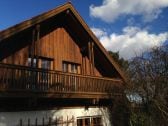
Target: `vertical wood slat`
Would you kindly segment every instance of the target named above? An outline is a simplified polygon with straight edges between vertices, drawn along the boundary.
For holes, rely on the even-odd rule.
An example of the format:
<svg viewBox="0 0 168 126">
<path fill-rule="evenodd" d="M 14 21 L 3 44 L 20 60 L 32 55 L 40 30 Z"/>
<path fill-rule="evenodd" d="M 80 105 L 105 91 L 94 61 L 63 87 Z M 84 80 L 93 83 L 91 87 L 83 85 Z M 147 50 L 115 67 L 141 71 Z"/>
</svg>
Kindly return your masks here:
<svg viewBox="0 0 168 126">
<path fill-rule="evenodd" d="M 23 49 L 19 50 L 14 54 L 3 60 L 2 62 L 5 63 L 25 65 L 27 66 L 28 64 L 27 59 L 30 58 L 34 59 L 36 57 L 38 61 L 39 56 L 48 57 L 52 57 L 53 59 L 53 66 L 52 64 L 53 70 L 55 70 L 62 71 L 62 63 L 61 65 L 62 60 L 64 60 L 71 61 L 75 63 L 81 64 L 83 70 L 82 74 L 86 75 L 90 75 L 90 65 L 88 56 L 85 56 L 85 54 L 82 54 L 80 50 L 81 47 L 80 47 L 72 37 L 66 30 L 65 28 L 59 26 L 51 32 L 45 31 L 48 33 L 44 36 L 42 36 L 41 33 L 40 29 L 40 25 L 35 25 L 31 32 L 31 38 L 23 40 L 20 40 L 22 44 L 23 43 L 27 43 L 27 47 L 26 45 Z M 101 75 L 95 66 L 95 74 L 92 75 L 95 75 L 101 76 Z M 85 48 L 85 51 L 87 51 L 87 44 L 82 48 Z M 31 60 L 31 65 L 33 65 L 33 60 Z M 94 44 L 92 43 L 94 42 L 90 41 L 92 44 L 90 45 Z M 22 45 L 17 45 L 20 46 Z M 92 49 L 91 52 L 93 51 Z"/>
<path fill-rule="evenodd" d="M 90 75 L 92 75 L 92 61 L 91 48 L 91 42 L 88 42 L 88 51 L 89 59 L 90 71 Z"/>
<path fill-rule="evenodd" d="M 95 43 L 91 42 L 91 55 L 92 67 L 92 74 L 95 75 L 94 68 L 95 70 L 94 61 L 94 44 Z"/>
</svg>

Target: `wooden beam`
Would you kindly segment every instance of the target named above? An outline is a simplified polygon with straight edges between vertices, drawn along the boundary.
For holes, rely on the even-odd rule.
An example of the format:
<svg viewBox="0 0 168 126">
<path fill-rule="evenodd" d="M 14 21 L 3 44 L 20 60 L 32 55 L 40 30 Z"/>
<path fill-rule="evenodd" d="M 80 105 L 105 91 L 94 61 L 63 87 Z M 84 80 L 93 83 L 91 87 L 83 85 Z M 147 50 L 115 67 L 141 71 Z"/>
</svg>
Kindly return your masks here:
<svg viewBox="0 0 168 126">
<path fill-rule="evenodd" d="M 89 58 L 90 70 L 90 75 L 92 75 L 92 60 L 91 47 L 91 42 L 88 42 L 88 52 Z"/>
<path fill-rule="evenodd" d="M 35 45 L 36 54 L 35 52 L 36 57 L 36 67 L 38 68 L 39 57 L 40 53 L 40 49 L 38 49 L 40 44 L 40 25 L 38 25 L 40 24 L 36 25 L 36 43 L 38 44 L 35 44 Z M 35 42 L 34 41 L 34 43 L 35 43 Z"/>
<path fill-rule="evenodd" d="M 95 72 L 94 71 L 95 66 L 94 63 L 94 44 L 95 43 L 91 42 L 91 56 L 92 62 L 92 66 L 93 76 Z"/>
</svg>

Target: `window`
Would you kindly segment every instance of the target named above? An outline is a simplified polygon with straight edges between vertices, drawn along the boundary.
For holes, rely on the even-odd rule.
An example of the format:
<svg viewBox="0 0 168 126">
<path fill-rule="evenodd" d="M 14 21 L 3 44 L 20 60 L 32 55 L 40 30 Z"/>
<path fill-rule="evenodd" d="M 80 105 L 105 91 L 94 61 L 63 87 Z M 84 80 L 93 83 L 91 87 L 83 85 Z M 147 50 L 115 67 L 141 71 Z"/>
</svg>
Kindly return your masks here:
<svg viewBox="0 0 168 126">
<path fill-rule="evenodd" d="M 71 64 L 71 73 L 77 73 L 77 65 L 75 64 Z"/>
<path fill-rule="evenodd" d="M 80 74 L 80 64 L 72 63 L 63 61 L 62 67 L 63 71 L 64 72 L 75 73 Z"/>
<path fill-rule="evenodd" d="M 41 68 L 46 69 L 50 69 L 51 67 L 51 61 L 50 60 L 42 59 L 41 62 Z"/>
<path fill-rule="evenodd" d="M 52 66 L 52 62 L 53 60 L 45 58 L 41 57 L 43 58 L 39 58 L 39 67 L 43 69 L 49 70 L 53 69 L 51 68 Z M 41 73 L 41 81 L 44 83 L 50 80 L 50 74 L 49 74 L 45 71 Z"/>
<path fill-rule="evenodd" d="M 93 117 L 92 120 L 92 125 L 95 126 L 102 126 L 102 121 L 101 117 Z"/>
<path fill-rule="evenodd" d="M 103 126 L 102 121 L 102 120 L 101 116 L 93 116 L 89 117 L 79 117 L 77 120 L 77 126 Z"/>
<path fill-rule="evenodd" d="M 28 66 L 36 67 L 37 65 L 37 59 L 36 58 L 30 58 L 29 56 L 28 61 Z M 33 59 L 33 61 L 31 60 Z"/>
<path fill-rule="evenodd" d="M 62 65 L 63 69 L 63 72 L 68 72 L 68 63 L 63 62 L 63 67 Z"/>
</svg>

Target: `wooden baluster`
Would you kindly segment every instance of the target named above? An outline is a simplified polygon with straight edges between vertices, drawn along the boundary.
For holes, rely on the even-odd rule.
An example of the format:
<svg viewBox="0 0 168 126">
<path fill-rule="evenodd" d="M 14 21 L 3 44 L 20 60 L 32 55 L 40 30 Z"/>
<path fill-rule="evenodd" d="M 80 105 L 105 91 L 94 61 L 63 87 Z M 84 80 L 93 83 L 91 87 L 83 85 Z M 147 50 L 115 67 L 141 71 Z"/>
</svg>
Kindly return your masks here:
<svg viewBox="0 0 168 126">
<path fill-rule="evenodd" d="M 59 91 L 60 86 L 60 82 L 59 75 L 60 74 L 56 73 L 56 90 Z"/>
<path fill-rule="evenodd" d="M 70 75 L 66 75 L 68 78 L 69 90 L 70 91 L 72 91 L 72 84 L 73 84 L 72 80 L 72 76 Z"/>
<path fill-rule="evenodd" d="M 47 90 L 50 90 L 50 81 L 49 76 L 50 78 L 50 73 L 48 72 L 46 72 L 47 76 L 47 83 L 48 87 L 47 85 Z"/>
<path fill-rule="evenodd" d="M 101 91 L 104 92 L 104 87 L 106 80 L 102 80 L 101 84 L 100 82 L 101 87 Z"/>
<path fill-rule="evenodd" d="M 2 73 L 1 71 L 2 77 L 2 84 L 1 88 L 4 89 L 5 89 L 5 74 L 6 68 L 2 70 L 4 71 Z"/>
<path fill-rule="evenodd" d="M 20 70 L 20 89 L 23 90 L 23 84 L 24 86 L 23 79 L 23 70 Z"/>
<path fill-rule="evenodd" d="M 102 80 L 98 79 L 94 80 L 96 81 L 97 87 L 97 92 L 101 92 L 101 88 L 100 90 L 101 86 L 100 88 L 100 82 L 102 82 Z"/>
<path fill-rule="evenodd" d="M 94 79 L 90 79 L 92 80 L 92 84 L 93 88 L 92 88 L 94 92 L 97 92 L 98 88 L 98 83 L 95 83 L 96 80 Z"/>
<path fill-rule="evenodd" d="M 98 79 L 96 79 L 97 88 L 97 92 L 101 92 L 100 82 L 102 82 L 102 80 Z"/>
<path fill-rule="evenodd" d="M 84 92 L 86 92 L 88 87 L 90 84 L 90 78 L 86 78 L 85 76 L 86 82 L 86 87 L 84 84 Z"/>
<path fill-rule="evenodd" d="M 52 90 L 55 91 L 55 80 L 56 78 L 54 73 L 52 73 Z"/>
<path fill-rule="evenodd" d="M 63 80 L 63 76 L 60 74 L 58 75 L 59 79 L 59 91 L 63 91 L 63 87 L 64 83 Z"/>
<path fill-rule="evenodd" d="M 36 88 L 39 92 L 41 87 L 41 85 L 40 87 L 39 78 L 39 71 L 36 71 Z"/>
<path fill-rule="evenodd" d="M 8 89 L 11 85 L 10 80 L 10 69 L 7 69 L 7 74 L 6 72 L 7 76 L 7 79 L 6 80 Z"/>
<path fill-rule="evenodd" d="M 49 89 L 49 73 L 46 72 L 47 80 L 46 78 L 47 82 L 47 92 Z"/>
<path fill-rule="evenodd" d="M 93 89 L 92 80 L 93 79 L 89 78 L 89 87 L 91 88 L 89 88 L 92 93 L 93 91 Z M 86 89 L 86 91 L 87 91 L 87 90 Z"/>
<path fill-rule="evenodd" d="M 56 73 L 56 91 L 59 91 L 59 80 L 58 73 Z"/>
<path fill-rule="evenodd" d="M 56 72 L 54 75 L 55 83 L 54 81 L 55 86 L 53 87 L 55 87 L 55 91 L 58 91 L 58 77 Z"/>
<path fill-rule="evenodd" d="M 80 92 L 83 90 L 82 87 L 85 82 L 85 79 L 84 81 L 83 77 L 79 78 L 81 79 L 80 82 L 81 82 L 80 85 Z"/>
<path fill-rule="evenodd" d="M 67 91 L 68 83 L 68 75 L 64 75 L 64 91 Z"/>
<path fill-rule="evenodd" d="M 19 89 L 22 89 L 22 71 L 23 70 L 19 69 Z"/>
<path fill-rule="evenodd" d="M 77 93 L 79 89 L 79 85 L 80 81 L 79 82 L 80 78 L 81 77 L 76 77 L 76 91 Z"/>
<path fill-rule="evenodd" d="M 85 83 L 83 83 L 82 88 L 82 92 L 86 91 L 85 90 L 86 85 L 87 87 L 88 81 L 87 83 L 87 78 L 83 77 Z"/>
<path fill-rule="evenodd" d="M 88 84 L 90 84 L 86 87 L 89 88 L 91 89 L 91 92 L 94 92 L 94 86 L 92 80 L 94 79 L 88 78 L 89 80 Z M 86 91 L 87 93 L 87 90 Z"/>
<path fill-rule="evenodd" d="M 15 89 L 15 88 L 19 89 L 19 71 L 20 70 L 16 69 L 16 86 L 12 87 Z"/>
<path fill-rule="evenodd" d="M 52 73 L 51 76 L 51 86 L 53 91 L 55 90 L 54 87 L 55 89 L 54 85 L 55 87 L 54 82 L 54 73 Z"/>
<path fill-rule="evenodd" d="M 17 69 L 17 87 L 14 87 L 14 89 L 20 89 L 20 71 L 21 70 Z"/>
</svg>

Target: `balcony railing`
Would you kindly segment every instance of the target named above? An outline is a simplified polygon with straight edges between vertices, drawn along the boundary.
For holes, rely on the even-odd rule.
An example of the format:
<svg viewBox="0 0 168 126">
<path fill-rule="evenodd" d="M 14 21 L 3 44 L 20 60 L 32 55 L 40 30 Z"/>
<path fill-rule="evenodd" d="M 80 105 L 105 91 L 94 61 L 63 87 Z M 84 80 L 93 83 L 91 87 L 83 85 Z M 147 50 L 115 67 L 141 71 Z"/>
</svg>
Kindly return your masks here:
<svg viewBox="0 0 168 126">
<path fill-rule="evenodd" d="M 72 74 L 56 71 L 40 69 L 14 65 L 4 64 L 0 63 L 0 92 L 30 92 L 45 93 L 45 94 L 49 93 L 52 94 L 72 94 L 75 96 L 74 97 L 80 94 L 81 95 L 91 94 L 96 96 L 96 95 L 105 94 L 120 94 L 123 92 L 123 88 L 122 81 L 120 80 L 108 78 L 97 77 Z"/>
</svg>

